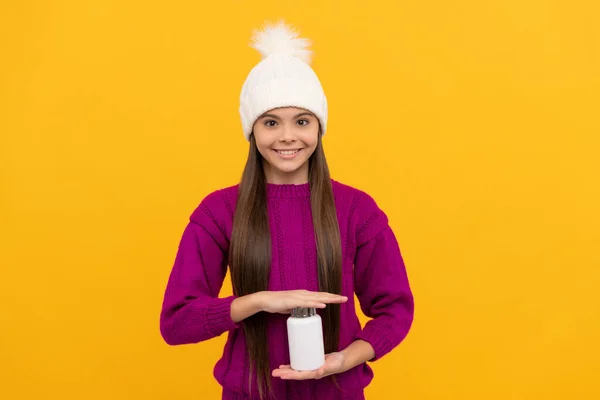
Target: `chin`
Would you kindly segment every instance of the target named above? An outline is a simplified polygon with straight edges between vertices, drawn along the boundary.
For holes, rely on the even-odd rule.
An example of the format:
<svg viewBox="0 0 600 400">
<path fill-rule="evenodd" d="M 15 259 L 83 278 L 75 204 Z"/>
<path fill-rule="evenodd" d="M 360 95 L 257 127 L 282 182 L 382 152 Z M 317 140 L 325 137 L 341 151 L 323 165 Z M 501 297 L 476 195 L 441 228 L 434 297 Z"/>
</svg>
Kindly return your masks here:
<svg viewBox="0 0 600 400">
<path fill-rule="evenodd" d="M 277 165 L 275 166 L 277 170 L 278 170 L 285 173 L 292 173 L 300 169 L 300 168 L 302 164 L 301 164 L 297 166 L 281 166 Z"/>
<path fill-rule="evenodd" d="M 269 160 L 269 162 L 275 169 L 285 173 L 292 173 L 302 168 L 303 166 L 309 160 L 295 160 L 292 162 L 282 162 L 279 160 Z"/>
</svg>

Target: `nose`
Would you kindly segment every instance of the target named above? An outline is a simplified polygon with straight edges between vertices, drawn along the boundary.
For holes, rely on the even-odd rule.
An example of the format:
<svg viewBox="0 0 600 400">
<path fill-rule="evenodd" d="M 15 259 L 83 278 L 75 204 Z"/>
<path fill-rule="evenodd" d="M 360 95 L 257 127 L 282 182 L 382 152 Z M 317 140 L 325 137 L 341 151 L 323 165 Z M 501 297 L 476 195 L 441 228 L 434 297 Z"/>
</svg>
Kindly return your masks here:
<svg viewBox="0 0 600 400">
<path fill-rule="evenodd" d="M 280 139 L 281 142 L 294 142 L 296 138 L 295 137 L 295 133 L 293 127 L 288 124 L 283 125 L 282 133 Z"/>
</svg>

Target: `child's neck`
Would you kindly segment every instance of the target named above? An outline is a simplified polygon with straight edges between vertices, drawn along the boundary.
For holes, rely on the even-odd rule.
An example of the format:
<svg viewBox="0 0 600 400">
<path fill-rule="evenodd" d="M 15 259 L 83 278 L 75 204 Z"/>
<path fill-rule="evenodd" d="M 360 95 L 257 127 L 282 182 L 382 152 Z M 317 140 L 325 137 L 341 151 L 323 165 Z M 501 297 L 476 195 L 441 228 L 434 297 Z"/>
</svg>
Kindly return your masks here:
<svg viewBox="0 0 600 400">
<path fill-rule="evenodd" d="M 308 168 L 300 168 L 300 169 L 289 173 L 278 171 L 278 172 L 267 170 L 265 170 L 265 175 L 267 183 L 272 184 L 292 184 L 297 185 L 304 184 L 308 183 Z"/>
</svg>

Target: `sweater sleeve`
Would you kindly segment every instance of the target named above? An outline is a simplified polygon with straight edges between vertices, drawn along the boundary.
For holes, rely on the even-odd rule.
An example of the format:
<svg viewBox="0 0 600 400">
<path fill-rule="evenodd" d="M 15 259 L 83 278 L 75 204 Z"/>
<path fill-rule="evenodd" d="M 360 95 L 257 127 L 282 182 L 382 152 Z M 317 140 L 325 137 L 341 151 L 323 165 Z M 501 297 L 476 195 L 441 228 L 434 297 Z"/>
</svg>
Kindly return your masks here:
<svg viewBox="0 0 600 400">
<path fill-rule="evenodd" d="M 218 298 L 227 270 L 227 259 L 228 239 L 211 214 L 206 201 L 202 202 L 184 230 L 166 287 L 160 319 L 160 330 L 163 338 L 169 345 L 176 345 L 196 343 L 216 337 L 239 326 L 231 319 L 231 303 L 236 296 Z"/>
<path fill-rule="evenodd" d="M 386 216 L 367 195 L 361 211 L 363 224 L 358 230 L 356 235 L 357 249 L 354 272 L 355 288 L 363 313 L 370 318 L 356 338 L 370 343 L 375 352 L 375 357 L 371 361 L 375 361 L 388 353 L 402 342 L 407 335 L 412 325 L 414 310 L 413 298 L 402 256 L 395 235 L 390 227 Z"/>
</svg>

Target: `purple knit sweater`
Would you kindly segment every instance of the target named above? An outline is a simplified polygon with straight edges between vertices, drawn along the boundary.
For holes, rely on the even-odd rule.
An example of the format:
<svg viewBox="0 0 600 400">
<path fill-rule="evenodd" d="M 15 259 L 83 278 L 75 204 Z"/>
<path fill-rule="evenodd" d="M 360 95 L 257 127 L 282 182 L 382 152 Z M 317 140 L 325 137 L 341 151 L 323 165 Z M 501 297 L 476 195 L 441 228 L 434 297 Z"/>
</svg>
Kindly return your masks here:
<svg viewBox="0 0 600 400">
<path fill-rule="evenodd" d="M 251 397 L 248 392 L 249 361 L 246 352 L 243 328 L 231 320 L 230 306 L 235 296 L 218 298 L 227 270 L 227 255 L 238 188 L 234 186 L 210 193 L 193 213 L 183 234 L 166 289 L 159 325 L 164 339 L 170 345 L 198 343 L 229 332 L 222 357 L 214 367 L 214 376 L 223 387 L 223 400 L 258 399 L 258 391 L 255 379 Z M 343 262 L 342 294 L 352 299 L 356 293 L 363 313 L 371 318 L 362 329 L 355 310 L 355 303 L 351 300 L 341 306 L 340 351 L 359 338 L 369 342 L 375 350 L 375 361 L 389 352 L 405 338 L 413 321 L 413 299 L 399 246 L 384 214 L 368 194 L 332 180 L 334 195 L 342 242 Z M 317 258 L 310 204 L 309 185 L 267 184 L 267 206 L 272 242 L 272 263 L 268 291 L 303 289 L 318 292 Z M 372 381 L 373 374 L 369 364 L 365 363 L 337 376 L 341 393 L 328 377 L 320 380 L 292 381 L 271 378 L 276 400 L 343 399 L 364 399 L 363 389 Z M 268 314 L 268 345 L 271 370 L 289 362 L 286 323 L 287 315 Z"/>
</svg>

